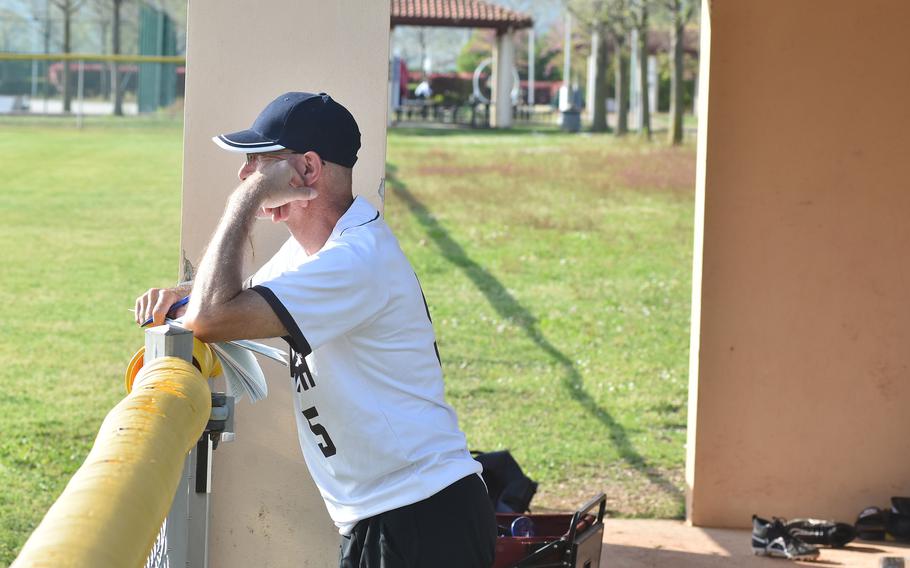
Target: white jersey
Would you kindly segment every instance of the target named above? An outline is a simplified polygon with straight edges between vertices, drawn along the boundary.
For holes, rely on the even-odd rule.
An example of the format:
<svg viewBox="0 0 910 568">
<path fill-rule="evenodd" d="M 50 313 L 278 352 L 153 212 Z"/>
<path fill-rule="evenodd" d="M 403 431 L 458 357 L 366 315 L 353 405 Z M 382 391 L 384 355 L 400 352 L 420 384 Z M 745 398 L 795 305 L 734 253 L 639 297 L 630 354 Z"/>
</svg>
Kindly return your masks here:
<svg viewBox="0 0 910 568">
<path fill-rule="evenodd" d="M 369 202 L 359 196 L 339 221 L 322 250 L 309 256 L 293 237 L 251 278 L 252 289 L 264 297 L 286 327 L 291 348 L 291 376 L 299 439 L 305 460 L 330 514 L 342 534 L 348 534 L 358 520 L 426 499 L 454 482 L 483 468 L 471 456 L 454 411 L 444 400 L 443 378 L 429 314 L 417 277 L 388 226 Z"/>
</svg>

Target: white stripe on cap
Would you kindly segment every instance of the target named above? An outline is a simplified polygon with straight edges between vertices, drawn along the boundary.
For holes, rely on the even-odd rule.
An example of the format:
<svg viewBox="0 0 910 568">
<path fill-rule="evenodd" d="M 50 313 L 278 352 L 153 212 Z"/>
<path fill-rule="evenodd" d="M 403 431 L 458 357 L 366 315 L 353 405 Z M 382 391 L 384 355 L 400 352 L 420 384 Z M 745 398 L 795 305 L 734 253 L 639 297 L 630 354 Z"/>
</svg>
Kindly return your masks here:
<svg viewBox="0 0 910 568">
<path fill-rule="evenodd" d="M 286 149 L 285 147 L 277 144 L 263 145 L 269 143 L 237 143 L 229 140 L 220 135 L 212 138 L 213 143 L 226 150 L 234 152 L 255 153 L 269 152 Z"/>
</svg>

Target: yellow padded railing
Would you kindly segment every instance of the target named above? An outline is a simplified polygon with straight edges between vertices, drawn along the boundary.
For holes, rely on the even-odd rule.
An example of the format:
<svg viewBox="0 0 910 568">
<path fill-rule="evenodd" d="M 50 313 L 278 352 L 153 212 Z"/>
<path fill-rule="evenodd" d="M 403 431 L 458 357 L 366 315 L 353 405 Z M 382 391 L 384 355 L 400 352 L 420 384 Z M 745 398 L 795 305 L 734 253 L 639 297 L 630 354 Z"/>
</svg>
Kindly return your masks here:
<svg viewBox="0 0 910 568">
<path fill-rule="evenodd" d="M 136 373 L 131 391 L 105 418 L 90 453 L 24 546 L 11 568 L 126 568 L 143 566 L 150 549 L 168 512 L 181 477 L 185 457 L 204 431 L 211 412 L 211 393 L 206 378 L 212 376 L 216 359 L 209 354 L 200 364 L 202 373 L 191 364 L 173 356 L 155 359 Z"/>
</svg>

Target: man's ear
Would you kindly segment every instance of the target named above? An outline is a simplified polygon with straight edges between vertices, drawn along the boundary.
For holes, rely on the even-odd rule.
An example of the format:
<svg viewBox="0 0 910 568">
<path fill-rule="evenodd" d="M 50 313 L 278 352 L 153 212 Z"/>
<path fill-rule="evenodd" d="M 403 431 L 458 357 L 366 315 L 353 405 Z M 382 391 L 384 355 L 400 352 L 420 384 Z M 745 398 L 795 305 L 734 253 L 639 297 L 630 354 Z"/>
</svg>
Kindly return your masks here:
<svg viewBox="0 0 910 568">
<path fill-rule="evenodd" d="M 299 161 L 302 167 L 298 167 L 298 171 L 301 175 L 303 182 L 306 187 L 313 187 L 316 182 L 321 178 L 323 171 L 323 162 L 320 156 L 315 151 L 308 151 L 302 155 Z"/>
</svg>

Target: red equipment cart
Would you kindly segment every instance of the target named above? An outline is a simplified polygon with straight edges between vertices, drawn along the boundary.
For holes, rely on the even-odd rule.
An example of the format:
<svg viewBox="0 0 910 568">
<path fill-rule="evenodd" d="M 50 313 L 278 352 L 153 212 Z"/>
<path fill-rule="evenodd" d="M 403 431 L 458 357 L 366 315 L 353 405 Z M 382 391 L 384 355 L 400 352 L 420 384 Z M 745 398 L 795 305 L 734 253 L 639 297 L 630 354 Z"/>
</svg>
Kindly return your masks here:
<svg viewBox="0 0 910 568">
<path fill-rule="evenodd" d="M 497 540 L 494 568 L 600 568 L 603 533 L 603 521 L 606 505 L 606 494 L 600 493 L 573 514 L 530 514 L 500 513 L 496 515 L 501 532 L 508 532 L 517 517 L 528 517 L 533 525 L 533 536 L 500 536 Z M 596 515 L 590 513 L 595 507 L 599 508 Z"/>
</svg>

